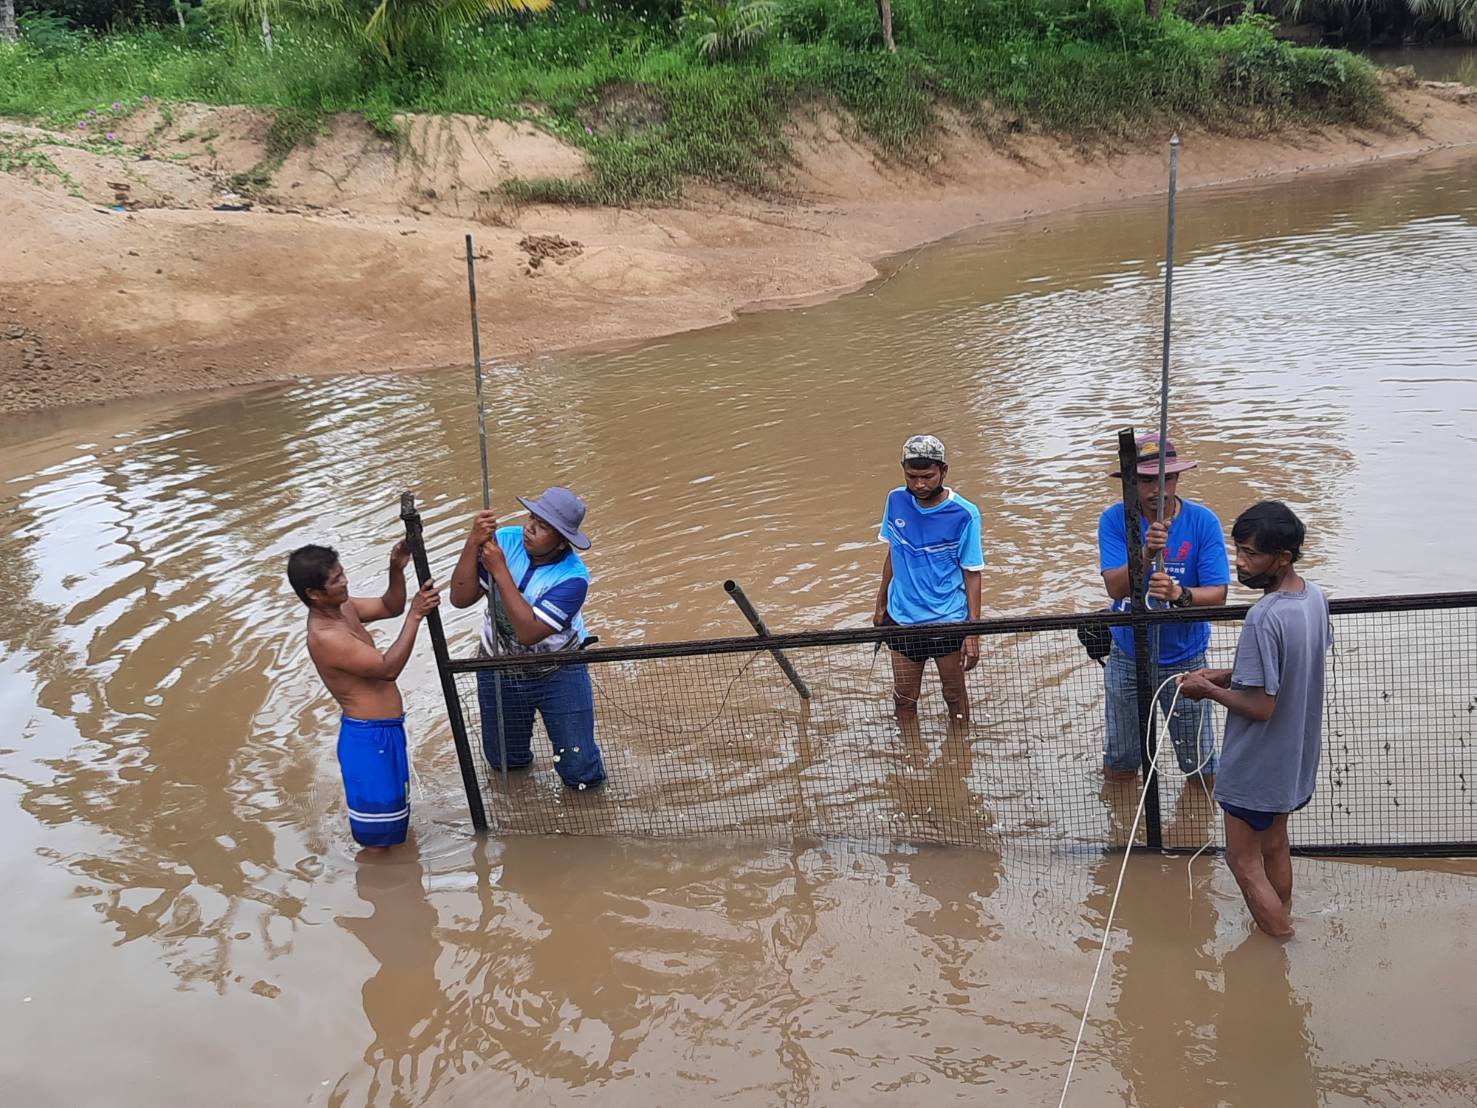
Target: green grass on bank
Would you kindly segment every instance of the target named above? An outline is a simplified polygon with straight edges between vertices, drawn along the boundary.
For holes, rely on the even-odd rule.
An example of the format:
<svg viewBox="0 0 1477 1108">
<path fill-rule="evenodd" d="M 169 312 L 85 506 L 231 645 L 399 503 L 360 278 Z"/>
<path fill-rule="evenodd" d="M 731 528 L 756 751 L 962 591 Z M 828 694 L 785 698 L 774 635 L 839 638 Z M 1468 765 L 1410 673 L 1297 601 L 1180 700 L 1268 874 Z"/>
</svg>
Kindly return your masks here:
<svg viewBox="0 0 1477 1108">
<path fill-rule="evenodd" d="M 924 149 L 937 104 L 954 106 L 989 132 L 1005 135 L 1022 121 L 1083 139 L 1132 135 L 1150 122 L 1187 121 L 1229 130 L 1258 131 L 1283 125 L 1378 121 L 1385 111 L 1372 66 L 1349 53 L 1295 47 L 1275 40 L 1266 21 L 1253 17 L 1218 30 L 1170 16 L 1152 22 L 1134 0 L 894 0 L 896 55 L 881 50 L 873 0 L 781 0 L 773 30 L 760 46 L 737 61 L 705 61 L 668 20 L 609 8 L 580 13 L 571 4 L 526 21 L 490 18 L 389 67 L 338 25 L 302 22 L 278 28 L 272 58 L 252 39 L 223 28 L 136 31 L 99 36 L 70 34 L 0 47 L 0 114 L 67 124 L 111 102 L 190 100 L 288 109 L 293 133 L 311 133 L 306 121 L 331 111 L 362 112 L 380 131 L 389 131 L 396 111 L 465 112 L 506 119 L 533 116 L 588 151 L 593 172 L 587 181 L 518 181 L 509 191 L 524 198 L 614 204 L 672 199 L 688 176 L 762 190 L 786 149 L 781 127 L 794 109 L 836 101 L 888 152 L 904 159 Z"/>
</svg>

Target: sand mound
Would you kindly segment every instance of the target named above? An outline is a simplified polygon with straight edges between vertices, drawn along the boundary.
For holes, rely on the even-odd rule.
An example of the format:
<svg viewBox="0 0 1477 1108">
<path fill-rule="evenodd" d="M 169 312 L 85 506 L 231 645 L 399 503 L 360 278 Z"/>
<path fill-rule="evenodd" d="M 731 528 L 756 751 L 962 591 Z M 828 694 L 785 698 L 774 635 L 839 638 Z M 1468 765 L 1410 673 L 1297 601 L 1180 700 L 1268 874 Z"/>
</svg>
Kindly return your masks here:
<svg viewBox="0 0 1477 1108">
<path fill-rule="evenodd" d="M 882 158 L 843 115 L 818 109 L 792 124 L 794 159 L 780 195 L 763 198 L 694 185 L 683 208 L 627 210 L 500 205 L 495 189 L 511 176 L 575 175 L 585 171 L 581 154 L 534 127 L 465 117 L 401 116 L 395 138 L 378 135 L 359 118 L 337 117 L 260 183 L 271 144 L 274 114 L 245 108 L 178 104 L 151 108 L 114 124 L 116 142 L 0 122 L 0 143 L 13 170 L 0 186 L 0 226 L 6 231 L 6 265 L 0 272 L 0 411 L 255 382 L 305 374 L 449 364 L 467 357 L 464 234 L 476 234 L 484 348 L 489 358 L 647 337 L 722 321 L 747 306 L 796 304 L 858 287 L 876 274 L 873 260 L 978 224 L 1160 192 L 1165 184 L 1163 135 L 1128 149 L 1087 152 L 1003 119 L 983 131 L 968 120 L 944 117 L 925 157 Z M 1469 89 L 1421 85 L 1391 91 L 1404 122 L 1384 133 L 1332 130 L 1254 139 L 1188 132 L 1181 156 L 1181 188 L 1329 168 L 1477 143 L 1477 106 Z M 636 127 L 651 106 L 636 105 L 617 122 Z"/>
<path fill-rule="evenodd" d="M 101 207 L 121 203 L 128 208 L 230 209 L 246 204 L 384 215 L 423 214 L 475 219 L 492 211 L 498 186 L 514 176 L 576 177 L 585 171 L 584 154 L 532 125 L 461 116 L 397 115 L 397 135 L 377 135 L 360 116 L 340 115 L 327 118 L 319 132 L 274 167 L 269 156 L 274 112 L 250 108 L 183 103 L 150 106 L 112 124 L 113 141 L 96 132 L 52 131 L 0 121 L 0 144 L 31 153 L 23 175 L 35 185 L 77 195 Z"/>
</svg>

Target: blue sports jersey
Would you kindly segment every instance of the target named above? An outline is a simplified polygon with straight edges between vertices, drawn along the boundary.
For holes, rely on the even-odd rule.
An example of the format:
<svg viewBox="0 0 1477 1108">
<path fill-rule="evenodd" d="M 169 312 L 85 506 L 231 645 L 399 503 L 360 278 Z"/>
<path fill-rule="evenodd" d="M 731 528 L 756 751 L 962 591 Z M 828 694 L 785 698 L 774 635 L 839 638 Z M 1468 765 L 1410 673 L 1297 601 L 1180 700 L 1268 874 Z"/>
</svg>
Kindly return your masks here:
<svg viewBox="0 0 1477 1108">
<path fill-rule="evenodd" d="M 1229 585 L 1230 577 L 1225 537 L 1220 520 L 1211 510 L 1195 502 L 1180 498 L 1180 510 L 1171 523 L 1164 555 L 1166 572 L 1185 588 Z M 1209 623 L 1188 623 L 1161 624 L 1157 630 L 1159 638 L 1159 664 L 1173 665 L 1204 652 L 1210 641 Z M 1099 525 L 1100 570 L 1121 568 L 1128 564 L 1124 509 L 1121 503 L 1109 507 L 1101 515 Z M 1133 630 L 1129 627 L 1113 627 L 1112 634 L 1117 647 L 1130 655 L 1134 652 Z M 1128 611 L 1131 607 L 1129 599 L 1124 598 L 1112 604 L 1113 611 Z M 1140 545 L 1147 533 L 1149 520 L 1141 518 Z"/>
<path fill-rule="evenodd" d="M 502 653 L 519 654 L 545 653 L 578 647 L 585 637 L 586 632 L 581 610 L 586 598 L 590 579 L 587 568 L 576 551 L 567 548 L 564 556 L 556 562 L 534 566 L 523 544 L 521 526 L 498 528 L 495 538 L 505 557 L 510 574 L 537 617 L 553 629 L 551 634 L 531 646 L 519 643 L 504 612 L 498 630 Z M 491 612 L 485 617 L 482 633 L 483 646 L 490 654 L 493 650 Z M 489 585 L 489 575 L 479 559 L 478 571 L 479 583 L 485 592 Z"/>
<path fill-rule="evenodd" d="M 902 625 L 964 621 L 969 618 L 963 571 L 983 569 L 980 513 L 975 505 L 949 489 L 941 503 L 929 508 L 921 508 L 904 486 L 890 491 L 878 538 L 890 545 L 892 574 L 886 607 L 893 620 Z"/>
</svg>

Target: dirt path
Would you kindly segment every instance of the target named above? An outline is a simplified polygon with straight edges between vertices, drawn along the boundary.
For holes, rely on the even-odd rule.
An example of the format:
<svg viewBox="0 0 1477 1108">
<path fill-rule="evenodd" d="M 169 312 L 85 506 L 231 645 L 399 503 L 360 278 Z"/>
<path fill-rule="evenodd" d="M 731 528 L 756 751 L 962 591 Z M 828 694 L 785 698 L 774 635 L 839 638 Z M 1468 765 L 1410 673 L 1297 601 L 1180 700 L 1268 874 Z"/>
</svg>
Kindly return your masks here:
<svg viewBox="0 0 1477 1108">
<path fill-rule="evenodd" d="M 7 254 L 0 270 L 0 412 L 345 371 L 398 371 L 465 361 L 468 353 L 463 235 L 477 235 L 484 349 L 493 357 L 632 340 L 721 322 L 745 306 L 788 304 L 838 294 L 872 279 L 875 260 L 977 224 L 1153 194 L 1164 188 L 1164 146 L 1092 157 L 1032 135 L 1001 152 L 962 126 L 948 128 L 927 167 L 881 163 L 840 120 L 822 117 L 798 123 L 788 196 L 770 201 L 698 188 L 684 208 L 635 210 L 510 207 L 491 190 L 507 176 L 581 172 L 580 155 L 534 128 L 457 117 L 405 119 L 398 146 L 343 118 L 314 146 L 296 151 L 273 175 L 267 198 L 244 210 L 227 182 L 262 159 L 269 118 L 247 109 L 180 105 L 130 119 L 113 147 L 72 145 L 70 137 L 0 123 L 0 142 L 48 155 L 51 167 L 3 177 L 0 213 Z M 1477 143 L 1477 96 L 1457 86 L 1424 85 L 1391 90 L 1406 125 L 1388 133 L 1335 131 L 1263 141 L 1187 133 L 1181 157 L 1181 188 L 1320 170 Z"/>
</svg>

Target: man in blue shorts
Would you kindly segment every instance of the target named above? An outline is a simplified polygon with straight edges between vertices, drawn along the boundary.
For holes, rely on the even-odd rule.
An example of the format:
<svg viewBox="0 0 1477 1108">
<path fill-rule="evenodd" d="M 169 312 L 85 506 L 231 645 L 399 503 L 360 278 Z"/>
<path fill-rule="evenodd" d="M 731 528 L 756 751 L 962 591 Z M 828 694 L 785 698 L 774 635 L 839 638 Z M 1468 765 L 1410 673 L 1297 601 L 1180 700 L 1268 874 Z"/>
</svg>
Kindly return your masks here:
<svg viewBox="0 0 1477 1108">
<path fill-rule="evenodd" d="M 1222 523 L 1209 508 L 1178 495 L 1180 475 L 1198 464 L 1179 456 L 1173 441 L 1165 441 L 1165 507 L 1160 521 L 1158 488 L 1159 436 L 1155 433 L 1138 439 L 1137 492 L 1141 514 L 1139 541 L 1133 547 L 1148 579 L 1147 595 L 1160 606 L 1180 608 L 1223 606 L 1230 576 Z M 1111 650 L 1105 664 L 1106 718 L 1105 774 L 1111 779 L 1128 779 L 1140 769 L 1139 722 L 1137 705 L 1134 632 L 1131 627 L 1113 627 Z M 1182 771 L 1210 778 L 1216 773 L 1214 725 L 1208 708 L 1182 699 L 1169 719 L 1169 733 Z M 1170 676 L 1202 669 L 1211 633 L 1208 622 L 1161 624 L 1150 634 L 1158 643 L 1157 658 L 1151 654 L 1151 683 L 1155 690 Z M 1120 502 L 1107 508 L 1100 517 L 1098 532 L 1101 574 L 1114 611 L 1130 610 L 1129 554 L 1124 508 Z M 1165 688 L 1159 698 L 1160 709 L 1167 711 L 1173 698 L 1173 686 Z M 1164 570 L 1153 572 L 1154 559 L 1163 553 Z"/>
<path fill-rule="evenodd" d="M 307 628 L 309 654 L 325 685 L 343 709 L 337 752 L 344 783 L 351 831 L 356 841 L 368 848 L 385 848 L 405 842 L 409 818 L 409 772 L 402 699 L 395 681 L 409 659 L 421 621 L 440 601 L 434 583 L 428 580 L 414 597 L 399 636 L 389 649 L 381 654 L 364 624 L 401 615 L 407 605 L 403 570 L 411 557 L 403 540 L 391 550 L 388 587 L 380 598 L 352 598 L 338 555 L 332 548 L 311 544 L 291 552 L 287 569 L 290 584 L 308 609 Z"/>
<path fill-rule="evenodd" d="M 1256 504 L 1237 519 L 1232 530 L 1239 583 L 1264 593 L 1247 614 L 1231 670 L 1200 670 L 1180 678 L 1180 694 L 1195 701 L 1212 700 L 1228 709 L 1222 760 L 1213 795 L 1225 813 L 1226 858 L 1258 927 L 1271 936 L 1291 938 L 1292 872 L 1287 824 L 1289 814 L 1307 805 L 1314 793 L 1321 748 L 1325 658 L 1332 642 L 1328 603 L 1323 590 L 1294 571 L 1305 537 L 1305 526 L 1284 503 L 1269 501 Z"/>
<path fill-rule="evenodd" d="M 508 769 L 526 768 L 534 762 L 531 746 L 535 712 L 542 716 L 554 753 L 555 770 L 568 787 L 583 789 L 601 784 L 606 776 L 601 752 L 595 740 L 593 694 L 587 667 L 576 660 L 587 633 L 582 615 L 591 577 L 578 553 L 592 544 L 581 528 L 586 514 L 586 503 L 568 489 L 553 486 L 537 499 L 518 498 L 531 515 L 523 526 L 499 527 L 495 513 L 486 510 L 476 515 L 450 584 L 451 603 L 461 609 L 476 603 L 494 586 L 498 592 L 500 617 L 495 627 L 490 609 L 482 627 L 480 654 L 492 657 L 495 638 L 501 654 L 536 655 L 548 663 L 514 669 L 501 677 L 502 743 L 498 731 L 498 681 L 490 671 L 478 672 L 478 692 L 484 752 L 493 769 L 502 769 L 500 746 L 506 749 Z"/>
<path fill-rule="evenodd" d="M 964 675 L 979 662 L 979 638 L 936 626 L 910 630 L 915 626 L 980 620 L 983 564 L 980 514 L 976 506 L 943 484 L 948 471 L 943 442 L 931 435 L 915 435 L 904 442 L 902 464 L 904 484 L 889 492 L 878 538 L 888 545 L 872 622 L 878 626 L 894 626 L 900 629 L 888 638 L 894 673 L 894 710 L 899 721 L 915 720 L 926 661 L 932 657 L 939 672 L 944 697 L 952 723 L 968 723 L 970 710 Z"/>
</svg>

